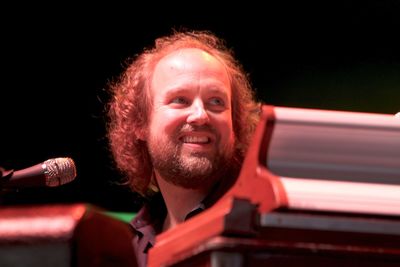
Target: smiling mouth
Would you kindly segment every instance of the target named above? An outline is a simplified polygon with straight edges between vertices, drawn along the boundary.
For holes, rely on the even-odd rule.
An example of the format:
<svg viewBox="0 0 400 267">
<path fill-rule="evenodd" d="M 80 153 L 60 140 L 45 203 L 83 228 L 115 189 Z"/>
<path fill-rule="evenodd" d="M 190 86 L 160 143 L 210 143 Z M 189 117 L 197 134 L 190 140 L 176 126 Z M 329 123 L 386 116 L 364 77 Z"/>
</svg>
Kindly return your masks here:
<svg viewBox="0 0 400 267">
<path fill-rule="evenodd" d="M 185 136 L 181 138 L 181 140 L 183 143 L 192 144 L 209 144 L 211 141 L 209 137 L 203 136 Z"/>
</svg>

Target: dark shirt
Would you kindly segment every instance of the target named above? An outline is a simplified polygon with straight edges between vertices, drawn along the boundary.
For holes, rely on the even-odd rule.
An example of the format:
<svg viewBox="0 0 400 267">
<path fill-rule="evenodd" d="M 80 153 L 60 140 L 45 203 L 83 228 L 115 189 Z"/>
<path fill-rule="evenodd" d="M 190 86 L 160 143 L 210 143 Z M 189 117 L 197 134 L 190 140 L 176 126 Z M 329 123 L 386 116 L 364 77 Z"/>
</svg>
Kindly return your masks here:
<svg viewBox="0 0 400 267">
<path fill-rule="evenodd" d="M 162 232 L 162 228 L 167 212 L 165 204 L 160 193 L 149 203 L 146 203 L 131 222 L 131 226 L 132 226 L 136 234 L 134 238 L 133 243 L 134 248 L 138 264 L 139 267 L 145 267 L 147 263 L 147 258 L 148 250 L 154 246 L 155 242 L 156 235 Z M 203 202 L 186 215 L 185 221 L 197 214 L 201 212 L 207 208 Z"/>
<path fill-rule="evenodd" d="M 143 267 L 147 266 L 147 260 L 148 250 L 153 247 L 155 243 L 156 235 L 162 232 L 163 224 L 167 214 L 167 210 L 161 194 L 159 193 L 143 206 L 132 221 L 131 225 L 136 234 L 133 240 L 133 244 L 135 251 L 138 264 L 139 267 Z M 210 207 L 227 191 L 234 181 L 234 179 L 227 178 L 229 179 L 224 179 L 219 183 L 217 183 L 204 200 L 196 207 L 185 216 L 185 221 L 199 213 Z"/>
</svg>

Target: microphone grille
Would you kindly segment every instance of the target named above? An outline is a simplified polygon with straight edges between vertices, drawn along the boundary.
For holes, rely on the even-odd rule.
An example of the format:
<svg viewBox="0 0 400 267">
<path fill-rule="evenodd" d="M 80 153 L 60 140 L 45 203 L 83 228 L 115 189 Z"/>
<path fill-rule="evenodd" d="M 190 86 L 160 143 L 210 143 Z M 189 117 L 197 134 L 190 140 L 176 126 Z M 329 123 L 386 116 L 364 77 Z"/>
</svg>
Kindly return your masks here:
<svg viewBox="0 0 400 267">
<path fill-rule="evenodd" d="M 50 159 L 45 161 L 42 166 L 44 170 L 46 186 L 53 187 L 59 186 L 70 182 L 75 179 L 76 175 L 76 169 L 74 161 L 70 158 L 64 157 L 66 158 L 58 158 Z"/>
</svg>

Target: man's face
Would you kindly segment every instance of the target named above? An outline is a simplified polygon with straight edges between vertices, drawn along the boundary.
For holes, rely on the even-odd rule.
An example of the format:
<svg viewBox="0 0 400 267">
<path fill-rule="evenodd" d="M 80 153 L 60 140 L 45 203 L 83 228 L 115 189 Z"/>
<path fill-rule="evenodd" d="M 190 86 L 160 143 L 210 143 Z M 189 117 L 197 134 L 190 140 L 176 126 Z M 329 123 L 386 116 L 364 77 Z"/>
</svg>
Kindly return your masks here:
<svg viewBox="0 0 400 267">
<path fill-rule="evenodd" d="M 209 185 L 215 182 L 231 162 L 235 138 L 233 133 L 231 103 L 231 90 L 229 78 L 224 65 L 214 57 L 200 49 L 182 49 L 166 56 L 157 64 L 152 78 L 150 92 L 152 99 L 152 107 L 147 139 L 150 153 L 155 171 L 170 183 L 187 188 L 198 188 Z"/>
</svg>

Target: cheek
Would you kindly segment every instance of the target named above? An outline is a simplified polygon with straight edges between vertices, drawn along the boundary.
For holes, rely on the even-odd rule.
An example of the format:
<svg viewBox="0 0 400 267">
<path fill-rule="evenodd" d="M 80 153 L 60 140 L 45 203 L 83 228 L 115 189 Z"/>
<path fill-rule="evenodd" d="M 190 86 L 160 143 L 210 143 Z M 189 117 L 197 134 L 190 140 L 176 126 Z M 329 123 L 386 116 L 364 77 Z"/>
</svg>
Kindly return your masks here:
<svg viewBox="0 0 400 267">
<path fill-rule="evenodd" d="M 233 142 L 234 138 L 233 127 L 232 119 L 230 115 L 231 114 L 225 114 L 227 115 L 223 116 L 215 121 L 216 122 L 215 127 L 217 127 L 220 133 L 221 133 L 222 141 L 223 143 L 226 139 L 226 142 Z"/>
<path fill-rule="evenodd" d="M 183 116 L 181 111 L 177 110 L 160 109 L 156 111 L 155 111 L 153 117 L 152 115 L 151 131 L 155 134 L 167 133 L 168 134 L 173 133 L 177 128 L 179 126 L 184 122 L 185 122 L 184 116 Z"/>
</svg>

